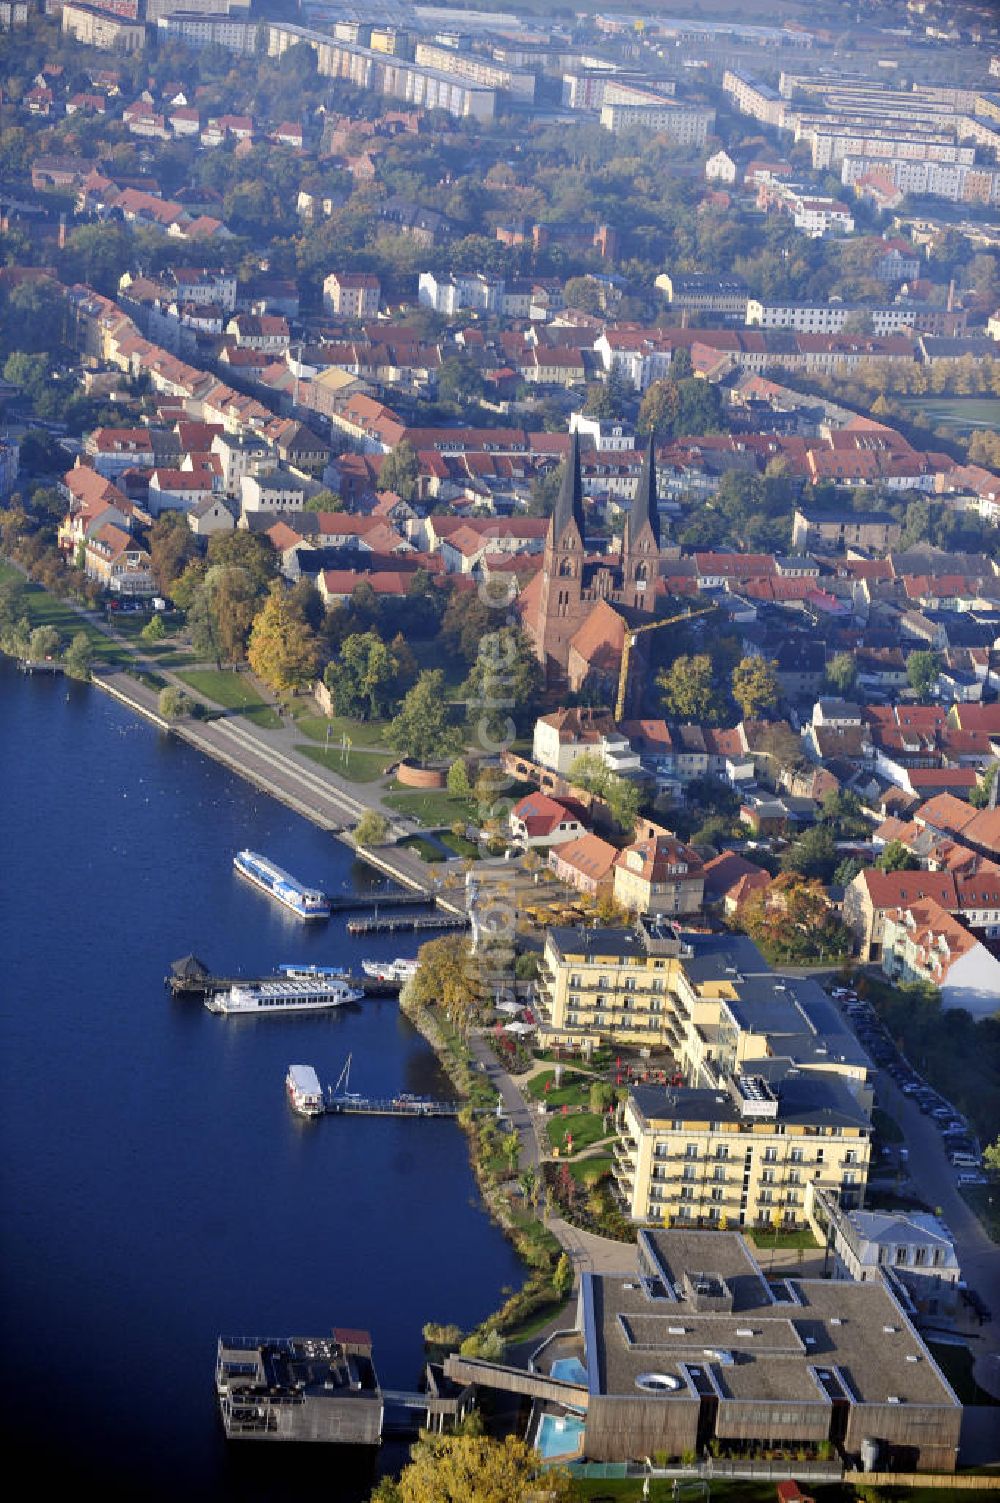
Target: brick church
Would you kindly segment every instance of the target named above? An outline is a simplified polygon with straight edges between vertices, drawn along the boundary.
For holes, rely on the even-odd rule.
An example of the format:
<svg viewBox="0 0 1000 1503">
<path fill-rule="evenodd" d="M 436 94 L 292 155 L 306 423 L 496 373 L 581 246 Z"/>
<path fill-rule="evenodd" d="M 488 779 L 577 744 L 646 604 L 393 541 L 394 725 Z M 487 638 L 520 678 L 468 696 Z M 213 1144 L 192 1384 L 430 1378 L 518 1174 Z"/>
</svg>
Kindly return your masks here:
<svg viewBox="0 0 1000 1503">
<path fill-rule="evenodd" d="M 627 627 L 652 619 L 655 614 L 660 542 L 652 436 L 640 472 L 635 498 L 625 525 L 620 553 L 587 557 L 586 552 L 578 437 L 574 432 L 561 488 L 547 534 L 542 568 L 524 589 L 519 601 L 522 624 L 534 644 L 549 689 L 579 691 L 587 687 L 605 694 L 616 686 Z"/>
</svg>

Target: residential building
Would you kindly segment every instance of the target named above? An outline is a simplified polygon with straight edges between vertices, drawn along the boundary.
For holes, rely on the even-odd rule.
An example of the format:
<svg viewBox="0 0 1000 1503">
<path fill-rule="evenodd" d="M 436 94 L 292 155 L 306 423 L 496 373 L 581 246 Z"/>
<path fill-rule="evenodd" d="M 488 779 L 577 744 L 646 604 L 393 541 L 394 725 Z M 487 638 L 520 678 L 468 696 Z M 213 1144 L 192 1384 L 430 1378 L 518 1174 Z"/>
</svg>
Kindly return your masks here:
<svg viewBox="0 0 1000 1503">
<path fill-rule="evenodd" d="M 938 989 L 943 1010 L 961 1008 L 977 1019 L 994 1016 L 1000 1007 L 1000 962 L 990 950 L 942 906 L 931 898 L 884 913 L 881 961 L 882 969 L 890 979 L 904 983 L 923 981 Z"/>
<path fill-rule="evenodd" d="M 86 539 L 83 557 L 84 570 L 88 578 L 96 580 L 111 593 L 126 597 L 149 597 L 156 593 L 149 553 L 125 530 L 111 522 L 106 522 L 96 528 Z"/>
<path fill-rule="evenodd" d="M 662 133 L 672 144 L 702 147 L 715 125 L 715 112 L 713 108 L 682 104 L 671 100 L 651 98 L 649 103 L 604 103 L 601 108 L 600 119 L 601 126 L 615 134 L 638 127 Z"/>
<path fill-rule="evenodd" d="M 293 511 L 302 509 L 308 490 L 307 482 L 287 471 L 275 468 L 242 475 L 239 484 L 241 509 L 243 513 Z"/>
<path fill-rule="evenodd" d="M 668 832 L 646 821 L 633 842 L 621 852 L 615 863 L 614 884 L 614 900 L 628 912 L 659 917 L 686 917 L 701 911 L 704 891 L 704 868 L 697 853 Z"/>
<path fill-rule="evenodd" d="M 833 1255 L 833 1278 L 857 1283 L 884 1282 L 910 1307 L 909 1314 L 921 1317 L 948 1316 L 957 1306 L 961 1269 L 952 1236 L 939 1217 L 929 1212 L 843 1210 L 832 1195 L 816 1190 L 810 1219 Z"/>
<path fill-rule="evenodd" d="M 724 91 L 731 96 L 738 111 L 775 128 L 784 127 L 787 104 L 773 88 L 734 70 L 727 70 L 723 76 L 722 86 Z"/>
<path fill-rule="evenodd" d="M 105 10 L 83 4 L 78 0 L 64 0 L 61 25 L 63 34 L 72 37 L 83 45 L 126 54 L 139 51 L 145 44 L 145 27 L 141 21 L 113 14 Z"/>
<path fill-rule="evenodd" d="M 190 0 L 177 0 L 178 8 L 156 17 L 158 35 L 177 40 L 194 49 L 210 46 L 218 46 L 239 56 L 248 57 L 255 55 L 259 22 L 221 12 L 220 0 L 210 0 L 210 9 L 204 12 L 191 7 Z"/>
<path fill-rule="evenodd" d="M 750 297 L 746 304 L 746 325 L 767 328 L 785 328 L 804 333 L 839 333 L 848 323 L 863 324 L 876 336 L 892 334 L 915 325 L 916 311 L 896 305 L 885 307 L 861 304 L 835 303 L 807 304 L 774 304 Z"/>
<path fill-rule="evenodd" d="M 720 1229 L 730 1226 L 764 1227 L 805 1225 L 806 1186 L 813 1185 L 835 1192 L 844 1207 L 860 1206 L 868 1171 L 871 1129 L 870 1119 L 844 1082 L 831 1075 L 792 1073 L 773 1085 L 763 1075 L 741 1074 L 726 1077 L 717 1089 L 637 1087 L 629 1092 L 613 1173 L 621 1203 L 632 1221 Z"/>
<path fill-rule="evenodd" d="M 373 318 L 377 315 L 381 296 L 381 289 L 378 277 L 374 273 L 354 272 L 333 272 L 326 277 L 323 284 L 323 307 L 329 313 L 355 320 Z"/>
<path fill-rule="evenodd" d="M 440 274 L 432 272 L 421 272 L 418 281 L 418 301 L 422 306 L 449 317 L 463 310 L 490 313 L 498 312 L 504 289 L 503 279 L 479 273 Z"/>
<path fill-rule="evenodd" d="M 734 276 L 715 276 L 705 273 L 662 272 L 655 280 L 655 286 L 663 292 L 672 308 L 700 312 L 713 312 L 750 322 L 746 317 L 750 288 L 741 278 Z"/>
<path fill-rule="evenodd" d="M 510 809 L 509 822 L 511 838 L 526 849 L 547 848 L 575 841 L 586 832 L 582 820 L 583 810 L 571 801 L 560 801 L 536 791 L 523 797 Z"/>
<path fill-rule="evenodd" d="M 902 524 L 889 513 L 879 512 L 826 511 L 800 506 L 794 512 L 792 543 L 797 552 L 839 550 L 850 547 L 883 552 L 897 545 L 902 533 Z"/>
<path fill-rule="evenodd" d="M 615 862 L 619 853 L 616 847 L 591 832 L 576 839 L 550 849 L 548 864 L 557 879 L 583 893 L 596 898 L 608 897 L 612 894 Z"/>
</svg>

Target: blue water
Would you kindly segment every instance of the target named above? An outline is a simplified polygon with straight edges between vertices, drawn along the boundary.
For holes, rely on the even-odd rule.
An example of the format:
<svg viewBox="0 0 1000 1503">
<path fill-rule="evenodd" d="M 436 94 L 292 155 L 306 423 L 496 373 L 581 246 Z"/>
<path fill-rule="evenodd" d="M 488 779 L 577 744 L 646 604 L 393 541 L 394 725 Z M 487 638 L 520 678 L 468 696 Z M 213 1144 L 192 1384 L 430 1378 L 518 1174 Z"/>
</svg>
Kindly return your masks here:
<svg viewBox="0 0 1000 1503">
<path fill-rule="evenodd" d="M 550 1375 L 554 1378 L 581 1385 L 585 1385 L 587 1381 L 587 1371 L 581 1361 L 576 1357 L 556 1359 L 551 1366 Z"/>
<path fill-rule="evenodd" d="M 373 880 L 336 841 L 205 758 L 136 719 L 96 689 L 19 675 L 0 660 L 0 786 L 4 794 L 0 878 L 0 1075 L 2 1428 L 6 1462 L 31 1464 L 32 1488 L 93 1483 L 107 1496 L 282 1499 L 300 1496 L 302 1463 L 279 1446 L 226 1447 L 216 1422 L 212 1376 L 217 1333 L 323 1333 L 335 1324 L 369 1327 L 384 1386 L 414 1387 L 422 1365 L 421 1325 L 430 1318 L 470 1326 L 500 1303 L 502 1285 L 519 1283 L 522 1270 L 512 1249 L 479 1206 L 461 1131 L 453 1121 L 299 1119 L 288 1110 L 282 1081 L 289 1063 L 310 1063 L 330 1082 L 352 1052 L 352 1090 L 450 1094 L 433 1054 L 391 1001 L 374 1001 L 312 1017 L 228 1019 L 168 998 L 162 981 L 170 961 L 192 950 L 220 973 L 262 974 L 281 962 L 356 963 L 360 956 L 416 953 L 397 935 L 351 942 L 341 920 L 306 926 L 233 874 L 231 855 L 244 845 L 265 852 L 296 875 L 334 891 Z M 325 1488 L 334 1503 L 368 1492 L 326 1453 Z"/>
<path fill-rule="evenodd" d="M 585 1429 L 585 1421 L 572 1415 L 558 1416 L 551 1414 L 544 1414 L 541 1419 L 536 1438 L 535 1445 L 541 1456 L 547 1459 L 566 1456 L 576 1453 Z"/>
</svg>

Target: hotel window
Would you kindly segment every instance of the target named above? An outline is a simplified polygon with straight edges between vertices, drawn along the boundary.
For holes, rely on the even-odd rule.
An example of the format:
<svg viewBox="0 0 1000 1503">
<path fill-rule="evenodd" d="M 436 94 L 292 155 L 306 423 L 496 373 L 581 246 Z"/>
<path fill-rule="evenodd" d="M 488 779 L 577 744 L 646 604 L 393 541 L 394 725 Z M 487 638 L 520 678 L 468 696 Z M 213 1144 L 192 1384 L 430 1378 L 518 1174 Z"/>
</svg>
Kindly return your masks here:
<svg viewBox="0 0 1000 1503">
<path fill-rule="evenodd" d="M 695 1143 L 687 1143 L 685 1147 L 685 1157 L 689 1159 L 697 1158 L 698 1154 L 698 1145 Z"/>
<path fill-rule="evenodd" d="M 764 1156 L 764 1163 L 775 1163 L 777 1160 L 777 1150 L 773 1147 L 769 1147 L 765 1149 Z"/>
</svg>

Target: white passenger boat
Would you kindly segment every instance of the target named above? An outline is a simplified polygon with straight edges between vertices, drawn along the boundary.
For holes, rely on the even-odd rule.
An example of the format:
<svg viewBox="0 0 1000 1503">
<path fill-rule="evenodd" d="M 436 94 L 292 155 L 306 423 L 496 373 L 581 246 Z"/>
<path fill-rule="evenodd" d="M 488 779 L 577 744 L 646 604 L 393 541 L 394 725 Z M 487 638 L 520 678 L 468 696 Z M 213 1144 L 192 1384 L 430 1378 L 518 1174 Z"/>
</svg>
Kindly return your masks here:
<svg viewBox="0 0 1000 1503">
<path fill-rule="evenodd" d="M 256 985 L 235 985 L 206 999 L 205 1005 L 208 1010 L 222 1014 L 276 1016 L 294 1012 L 313 1012 L 337 1007 L 361 999 L 362 992 L 335 978 L 289 979 L 262 982 Z"/>
<path fill-rule="evenodd" d="M 381 961 L 363 960 L 361 963 L 364 974 L 371 979 L 389 982 L 404 982 L 415 975 L 420 963 L 414 959 L 397 958 L 391 961 Z"/>
<path fill-rule="evenodd" d="M 315 1069 L 311 1066 L 294 1064 L 289 1067 L 286 1079 L 286 1087 L 290 1103 L 293 1109 L 301 1115 L 309 1117 L 321 1115 L 325 1110 L 325 1102 L 322 1087 Z"/>
</svg>

